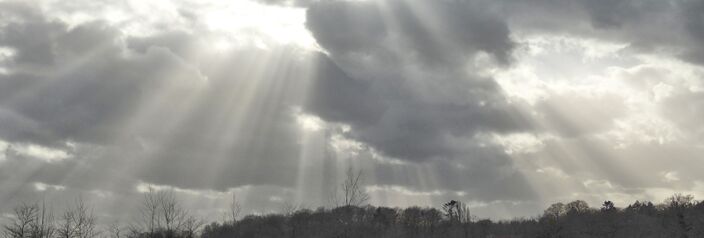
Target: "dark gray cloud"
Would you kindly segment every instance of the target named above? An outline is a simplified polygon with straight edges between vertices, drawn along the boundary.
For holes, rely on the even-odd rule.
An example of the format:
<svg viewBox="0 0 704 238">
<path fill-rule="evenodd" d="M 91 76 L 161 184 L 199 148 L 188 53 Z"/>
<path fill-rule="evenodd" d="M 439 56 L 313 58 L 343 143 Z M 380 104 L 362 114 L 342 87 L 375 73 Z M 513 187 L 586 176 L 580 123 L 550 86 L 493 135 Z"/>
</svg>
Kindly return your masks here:
<svg viewBox="0 0 704 238">
<path fill-rule="evenodd" d="M 336 56 L 347 54 L 370 54 L 392 60 L 397 57 L 416 59 L 425 64 L 436 66 L 453 66 L 463 64 L 478 52 L 484 52 L 491 55 L 501 63 L 509 63 L 514 43 L 509 37 L 509 29 L 504 20 L 482 5 L 466 2 L 387 1 L 371 2 L 345 1 L 326 1 L 314 4 L 308 10 L 307 26 L 312 32 L 319 44 Z"/>
<path fill-rule="evenodd" d="M 704 64 L 704 47 L 701 43 L 704 39 L 704 2 L 700 1 L 690 0 L 681 5 L 681 8 L 684 12 L 682 21 L 686 26 L 686 34 L 690 36 L 689 42 L 692 46 L 685 50 L 683 55 L 686 59 L 700 64 Z"/>
<path fill-rule="evenodd" d="M 354 125 L 365 125 L 377 122 L 388 108 L 382 102 L 381 96 L 375 93 L 370 82 L 363 80 L 358 80 L 350 77 L 335 64 L 330 58 L 322 54 L 315 57 L 316 65 L 314 76 L 316 80 L 312 86 L 311 91 L 306 103 L 307 107 L 315 112 L 319 116 L 334 121 L 342 122 Z"/>
<path fill-rule="evenodd" d="M 513 44 L 505 22 L 470 3 L 448 3 L 428 4 L 400 1 L 362 2 L 331 1 L 314 4 L 308 10 L 307 25 L 317 40 L 330 54 L 333 60 L 340 68 L 339 77 L 318 77 L 306 109 L 328 121 L 352 124 L 353 129 L 348 136 L 366 143 L 387 155 L 401 159 L 422 160 L 439 157 L 454 158 L 465 153 L 463 141 L 468 142 L 477 132 L 486 131 L 508 132 L 527 128 L 519 111 L 506 100 L 496 82 L 475 72 L 467 72 L 467 65 L 472 65 L 481 52 L 491 55 L 501 65 L 510 61 Z M 319 73 L 328 76 L 328 72 Z"/>
<path fill-rule="evenodd" d="M 531 32 L 555 34 L 571 34 L 579 37 L 603 40 L 629 44 L 634 49 L 641 52 L 674 56 L 690 62 L 701 64 L 704 57 L 702 45 L 698 42 L 704 40 L 702 32 L 702 11 L 704 7 L 701 1 L 691 0 L 658 1 L 580 0 L 560 1 L 546 0 L 538 1 L 505 1 L 490 3 L 498 6 L 505 15 L 512 29 L 523 32 Z"/>
<path fill-rule="evenodd" d="M 21 127 L 14 125 L 3 125 L 4 138 L 31 141 L 36 143 L 49 144 L 68 140 L 80 142 L 99 143 L 123 130 L 124 123 L 142 101 L 153 95 L 165 83 L 172 85 L 174 90 L 183 90 L 203 84 L 203 77 L 185 65 L 170 53 L 162 50 L 153 50 L 146 54 L 133 57 L 123 57 L 119 49 L 108 46 L 104 49 L 95 49 L 90 52 L 78 52 L 71 50 L 71 46 L 54 42 L 61 54 L 61 63 L 44 72 L 15 72 L 2 76 L 3 106 L 25 118 L 25 124 L 36 125 L 35 127 Z M 84 30 L 80 26 L 67 33 Z M 162 75 L 174 73 L 174 77 L 167 78 Z M 88 41 L 86 45 L 96 43 Z M 74 55 L 85 58 L 78 59 Z"/>
<path fill-rule="evenodd" d="M 548 34 L 570 34 L 575 36 L 630 44 L 633 49 L 649 53 L 663 53 L 701 64 L 703 56 L 700 42 L 704 39 L 701 14 L 704 4 L 695 0 L 654 1 L 618 0 L 575 0 L 561 1 L 549 0 L 527 1 L 497 1 L 469 0 L 464 1 L 375 1 L 369 2 L 345 1 L 322 1 L 311 4 L 310 10 L 325 8 L 330 18 L 345 19 L 347 26 L 339 25 L 335 26 L 328 22 L 309 23 L 309 28 L 333 33 L 326 35 L 316 34 L 317 41 L 330 50 L 344 50 L 359 43 L 369 50 L 377 50 L 373 47 L 383 42 L 374 39 L 392 38 L 397 44 L 405 44 L 412 50 L 417 50 L 422 57 L 428 57 L 438 64 L 448 63 L 432 56 L 437 56 L 453 58 L 474 47 L 492 54 L 500 59 L 510 59 L 510 52 L 514 44 L 504 36 L 510 32 Z M 387 27 L 395 27 L 405 32 L 405 37 L 395 38 L 386 31 Z M 448 52 L 436 47 L 438 41 L 453 45 L 454 51 Z M 369 25 L 364 22 L 378 22 L 382 24 Z M 443 37 L 430 37 L 437 34 Z M 368 33 L 364 39 L 359 38 Z"/>
</svg>

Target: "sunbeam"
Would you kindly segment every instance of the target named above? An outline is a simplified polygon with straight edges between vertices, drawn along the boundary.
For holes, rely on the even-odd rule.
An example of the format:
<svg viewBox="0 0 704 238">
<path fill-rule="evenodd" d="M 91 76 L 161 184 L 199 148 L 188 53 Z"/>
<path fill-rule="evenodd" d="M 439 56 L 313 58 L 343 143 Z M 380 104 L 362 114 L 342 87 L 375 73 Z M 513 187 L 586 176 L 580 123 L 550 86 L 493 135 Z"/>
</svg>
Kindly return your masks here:
<svg viewBox="0 0 704 238">
<path fill-rule="evenodd" d="M 139 0 L 109 1 L 68 0 L 0 1 L 0 228 L 12 238 L 23 217 L 47 218 L 32 212 L 55 210 L 56 234 L 64 238 L 120 237 L 254 237 L 271 231 L 271 237 L 701 237 L 699 218 L 704 182 L 700 155 L 704 152 L 704 4 L 697 1 Z M 71 237 L 71 220 L 91 221 L 105 230 L 85 237 Z M 55 230 L 34 223 L 35 235 Z M 593 224 L 593 232 L 577 224 Z M 170 214 L 180 220 L 174 229 Z"/>
</svg>

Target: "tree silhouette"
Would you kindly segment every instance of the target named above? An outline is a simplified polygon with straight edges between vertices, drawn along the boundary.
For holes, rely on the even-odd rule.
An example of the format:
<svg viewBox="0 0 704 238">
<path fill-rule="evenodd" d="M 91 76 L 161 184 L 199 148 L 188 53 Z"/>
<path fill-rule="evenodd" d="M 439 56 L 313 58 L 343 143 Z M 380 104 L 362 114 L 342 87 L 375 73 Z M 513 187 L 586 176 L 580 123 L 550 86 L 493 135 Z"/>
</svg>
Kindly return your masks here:
<svg viewBox="0 0 704 238">
<path fill-rule="evenodd" d="M 442 208 L 448 220 L 459 223 L 467 223 L 471 221 L 471 214 L 469 208 L 463 203 L 459 201 L 452 200 L 447 203 L 443 204 Z"/>
<path fill-rule="evenodd" d="M 164 237 L 168 238 L 175 237 L 194 237 L 196 232 L 205 222 L 189 214 L 187 210 L 183 208 L 174 195 L 172 190 L 156 191 L 150 187 L 144 195 L 140 212 L 141 217 L 137 224 L 132 226 L 130 233 L 137 236 L 158 237 Z"/>
<path fill-rule="evenodd" d="M 225 221 L 223 222 L 228 222 L 234 224 L 237 220 L 237 219 L 240 214 L 242 209 L 241 205 L 238 200 L 234 191 L 233 190 L 230 203 L 228 205 L 228 210 L 225 215 Z"/>
<path fill-rule="evenodd" d="M 13 216 L 10 222 L 3 227 L 5 237 L 12 238 L 37 237 L 38 238 L 52 237 L 54 232 L 53 219 L 53 214 L 47 210 L 45 203 L 43 203 L 41 207 L 36 203 L 32 204 L 23 204 L 13 209 Z"/>
<path fill-rule="evenodd" d="M 60 218 L 59 224 L 56 231 L 59 238 L 93 238 L 98 236 L 98 231 L 96 228 L 96 218 L 93 213 L 93 210 L 87 206 L 81 198 L 78 198 L 73 206 L 71 206 L 64 212 Z"/>
<path fill-rule="evenodd" d="M 101 229 L 90 205 L 79 198 L 54 219 L 51 211 L 45 203 L 21 204 L 15 208 L 3 227 L 4 238 L 94 238 L 100 236 L 115 238 L 171 238 L 280 237 L 300 237 L 313 238 L 336 237 L 380 237 L 389 238 L 412 237 L 434 238 L 499 237 L 625 237 L 704 237 L 704 202 L 697 201 L 690 195 L 675 194 L 659 204 L 645 201 L 636 201 L 620 210 L 613 202 L 607 200 L 598 208 L 590 208 L 586 202 L 577 200 L 564 204 L 558 202 L 547 207 L 541 216 L 508 220 L 471 219 L 468 207 L 456 199 L 442 204 L 437 208 L 423 207 L 395 208 L 351 205 L 311 210 L 292 205 L 279 214 L 248 215 L 236 220 L 225 219 L 220 223 L 214 222 L 204 227 L 204 221 L 188 213 L 178 201 L 172 191 L 166 190 L 156 191 L 151 189 L 145 193 L 139 211 L 139 219 L 128 227 L 113 223 Z M 359 187 L 360 173 L 353 173 L 349 188 Z"/>
<path fill-rule="evenodd" d="M 604 201 L 600 210 L 603 212 L 612 212 L 616 210 L 614 203 L 610 201 Z"/>
<path fill-rule="evenodd" d="M 352 168 L 348 168 L 345 179 L 341 185 L 340 190 L 335 192 L 332 196 L 332 199 L 335 206 L 361 206 L 367 203 L 370 198 L 369 194 L 362 188 L 363 178 L 362 176 L 363 174 L 362 170 L 357 170 L 356 174 Z"/>
</svg>

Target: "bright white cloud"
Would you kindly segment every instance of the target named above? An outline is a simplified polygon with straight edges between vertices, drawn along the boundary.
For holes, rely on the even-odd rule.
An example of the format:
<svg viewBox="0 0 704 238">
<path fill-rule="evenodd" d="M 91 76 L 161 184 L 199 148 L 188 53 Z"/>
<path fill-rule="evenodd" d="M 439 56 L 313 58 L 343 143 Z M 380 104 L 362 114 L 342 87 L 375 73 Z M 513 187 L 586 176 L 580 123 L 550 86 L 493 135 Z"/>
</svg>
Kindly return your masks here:
<svg viewBox="0 0 704 238">
<path fill-rule="evenodd" d="M 35 185 L 34 186 L 37 191 L 43 192 L 49 190 L 53 190 L 58 191 L 65 190 L 66 188 L 65 186 L 55 185 L 48 184 L 37 182 L 33 184 Z"/>
<path fill-rule="evenodd" d="M 545 145 L 544 141 L 551 138 L 551 136 L 537 136 L 533 134 L 523 133 L 513 133 L 515 134 L 503 135 L 495 134 L 493 137 L 496 143 L 502 145 L 507 154 L 514 154 L 533 153 L 542 150 Z"/>
<path fill-rule="evenodd" d="M 60 149 L 56 149 L 34 144 L 17 144 L 12 146 L 12 150 L 20 155 L 38 159 L 48 162 L 56 162 L 67 159 L 71 158 L 73 156 L 68 152 Z"/>
</svg>

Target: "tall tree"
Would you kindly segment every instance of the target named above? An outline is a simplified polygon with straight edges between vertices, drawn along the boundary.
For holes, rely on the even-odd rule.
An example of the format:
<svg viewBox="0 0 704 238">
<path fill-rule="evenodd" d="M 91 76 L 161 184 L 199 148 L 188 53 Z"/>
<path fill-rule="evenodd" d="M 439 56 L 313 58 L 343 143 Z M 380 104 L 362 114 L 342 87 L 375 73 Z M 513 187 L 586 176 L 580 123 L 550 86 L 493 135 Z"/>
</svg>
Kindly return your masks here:
<svg viewBox="0 0 704 238">
<path fill-rule="evenodd" d="M 14 208 L 13 211 L 13 215 L 8 223 L 3 226 L 3 232 L 5 237 L 12 238 L 21 238 L 25 237 L 38 238 L 49 238 L 54 236 L 55 228 L 53 212 L 46 206 L 46 202 L 42 201 L 41 207 L 38 203 L 28 204 L 23 204 Z"/>
<path fill-rule="evenodd" d="M 225 221 L 223 222 L 233 224 L 237 221 L 238 216 L 240 215 L 241 211 L 242 210 L 241 205 L 238 200 L 234 191 L 233 190 L 230 203 L 228 205 L 228 210 L 225 215 Z"/>
<path fill-rule="evenodd" d="M 34 204 L 23 204 L 18 206 L 13 209 L 13 216 L 10 222 L 3 227 L 5 237 L 10 238 L 21 238 L 30 237 L 32 232 L 32 224 L 36 221 L 38 214 L 38 207 Z"/>
<path fill-rule="evenodd" d="M 56 232 L 59 238 L 93 238 L 98 236 L 98 232 L 96 228 L 96 217 L 94 216 L 92 208 L 89 208 L 81 198 L 78 198 L 74 205 L 68 207 L 61 216 L 58 227 Z"/>
<path fill-rule="evenodd" d="M 190 237 L 195 236 L 196 231 L 203 225 L 203 221 L 191 215 L 178 201 L 172 190 L 167 190 L 157 191 L 151 188 L 145 194 L 140 209 L 141 221 L 138 221 L 143 225 L 133 225 L 131 229 L 133 234 L 145 234 L 149 237 Z"/>
<path fill-rule="evenodd" d="M 348 168 L 346 175 L 345 181 L 342 183 L 340 188 L 341 198 L 339 198 L 337 194 L 333 194 L 333 199 L 336 206 L 361 206 L 367 203 L 370 198 L 369 194 L 362 188 L 363 180 L 363 174 L 362 170 L 357 170 L 356 174 L 352 168 Z"/>
</svg>

